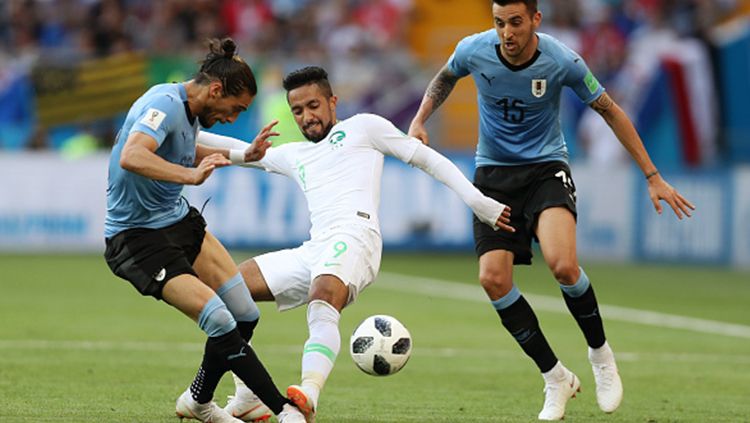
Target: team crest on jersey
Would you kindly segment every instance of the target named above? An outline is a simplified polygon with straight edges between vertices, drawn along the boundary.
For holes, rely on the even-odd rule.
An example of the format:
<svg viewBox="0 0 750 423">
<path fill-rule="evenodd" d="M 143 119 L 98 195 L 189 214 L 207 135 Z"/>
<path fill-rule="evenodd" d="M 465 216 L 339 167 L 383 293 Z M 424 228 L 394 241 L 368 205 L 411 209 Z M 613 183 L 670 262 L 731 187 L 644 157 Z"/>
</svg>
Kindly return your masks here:
<svg viewBox="0 0 750 423">
<path fill-rule="evenodd" d="M 537 98 L 543 97 L 546 92 L 547 83 L 547 79 L 532 79 L 532 94 Z"/>
<path fill-rule="evenodd" d="M 344 131 L 337 131 L 333 133 L 332 133 L 329 138 L 329 144 L 331 145 L 331 149 L 335 149 L 339 148 L 344 145 L 343 144 L 342 142 L 346 135 Z"/>
</svg>

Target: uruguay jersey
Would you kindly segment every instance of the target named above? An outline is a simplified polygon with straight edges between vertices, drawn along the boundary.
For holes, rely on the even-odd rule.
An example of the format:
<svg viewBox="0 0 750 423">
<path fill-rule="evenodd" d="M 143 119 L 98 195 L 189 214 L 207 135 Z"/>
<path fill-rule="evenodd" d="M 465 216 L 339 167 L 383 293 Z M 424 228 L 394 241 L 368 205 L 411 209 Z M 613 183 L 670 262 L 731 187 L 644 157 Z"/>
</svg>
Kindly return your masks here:
<svg viewBox="0 0 750 423">
<path fill-rule="evenodd" d="M 154 138 L 159 146 L 155 152 L 160 157 L 170 162 L 187 167 L 194 166 L 196 145 L 195 139 L 199 126 L 197 119 L 189 118 L 186 106 L 187 94 L 183 84 L 161 84 L 151 88 L 133 104 L 118 135 L 110 157 L 107 196 L 107 212 L 105 220 L 105 237 L 109 238 L 124 230 L 132 228 L 145 228 L 156 229 L 168 226 L 182 219 L 188 213 L 188 205 L 181 199 L 182 185 L 170 182 L 154 180 L 123 169 L 120 165 L 120 158 L 123 147 L 129 135 L 134 132 L 141 132 Z"/>
<path fill-rule="evenodd" d="M 247 163 L 242 166 L 261 167 L 268 171 L 285 175 L 294 179 L 303 191 L 307 201 L 312 225 L 311 237 L 324 233 L 331 228 L 355 224 L 369 227 L 380 233 L 378 214 L 384 155 L 390 155 L 406 163 L 411 160 L 420 143 L 417 139 L 407 136 L 386 119 L 372 114 L 359 114 L 334 125 L 326 138 L 317 143 L 309 142 L 290 143 L 268 149 L 263 159 L 257 162 Z"/>
<path fill-rule="evenodd" d="M 494 29 L 464 38 L 457 46 L 447 65 L 448 69 L 459 78 L 472 74 L 478 93 L 479 117 L 479 139 L 476 155 L 476 166 L 515 165 L 559 160 L 568 162 L 568 153 L 564 137 L 560 127 L 559 113 L 561 89 L 565 86 L 571 87 L 583 102 L 590 104 L 605 91 L 579 55 L 551 36 L 537 32 L 539 40 L 537 52 L 528 63 L 518 66 L 512 65 L 501 56 L 499 37 Z"/>
</svg>

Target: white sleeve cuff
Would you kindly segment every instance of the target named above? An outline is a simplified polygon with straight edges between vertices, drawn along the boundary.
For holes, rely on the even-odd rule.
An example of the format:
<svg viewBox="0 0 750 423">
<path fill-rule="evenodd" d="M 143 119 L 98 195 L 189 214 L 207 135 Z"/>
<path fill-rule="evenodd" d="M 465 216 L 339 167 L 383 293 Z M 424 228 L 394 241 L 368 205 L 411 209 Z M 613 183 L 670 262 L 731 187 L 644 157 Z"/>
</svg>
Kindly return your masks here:
<svg viewBox="0 0 750 423">
<path fill-rule="evenodd" d="M 229 152 L 229 158 L 232 164 L 236 165 L 245 163 L 244 157 L 245 155 L 245 150 L 234 149 L 230 149 Z"/>
</svg>

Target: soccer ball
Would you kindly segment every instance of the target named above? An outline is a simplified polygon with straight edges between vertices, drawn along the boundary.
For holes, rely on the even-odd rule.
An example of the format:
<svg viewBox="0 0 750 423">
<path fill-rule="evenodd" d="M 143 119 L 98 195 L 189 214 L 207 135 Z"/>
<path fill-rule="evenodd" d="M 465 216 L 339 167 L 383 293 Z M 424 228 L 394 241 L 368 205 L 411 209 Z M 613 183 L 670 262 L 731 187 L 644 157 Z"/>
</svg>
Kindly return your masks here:
<svg viewBox="0 0 750 423">
<path fill-rule="evenodd" d="M 405 365 L 410 356 L 412 347 L 411 336 L 403 324 L 393 317 L 385 315 L 375 315 L 367 318 L 356 328 L 351 337 L 350 348 L 350 353 L 357 366 L 366 373 L 377 376 L 384 376 L 396 373 Z"/>
</svg>

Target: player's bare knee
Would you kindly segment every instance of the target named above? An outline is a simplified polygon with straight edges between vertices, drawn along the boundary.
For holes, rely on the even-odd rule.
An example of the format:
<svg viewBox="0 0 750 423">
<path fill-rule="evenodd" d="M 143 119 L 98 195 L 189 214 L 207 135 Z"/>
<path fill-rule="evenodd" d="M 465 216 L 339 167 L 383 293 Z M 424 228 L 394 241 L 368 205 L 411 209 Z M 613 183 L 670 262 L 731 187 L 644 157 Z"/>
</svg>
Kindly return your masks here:
<svg viewBox="0 0 750 423">
<path fill-rule="evenodd" d="M 505 272 L 498 272 L 491 269 L 480 269 L 479 280 L 486 293 L 492 298 L 497 299 L 509 292 L 512 287 L 512 279 L 505 274 Z"/>
<path fill-rule="evenodd" d="M 570 285 L 575 284 L 579 276 L 579 269 L 578 264 L 573 261 L 563 260 L 559 260 L 552 263 L 550 263 L 550 268 L 554 276 L 559 283 L 566 285 Z"/>
</svg>

